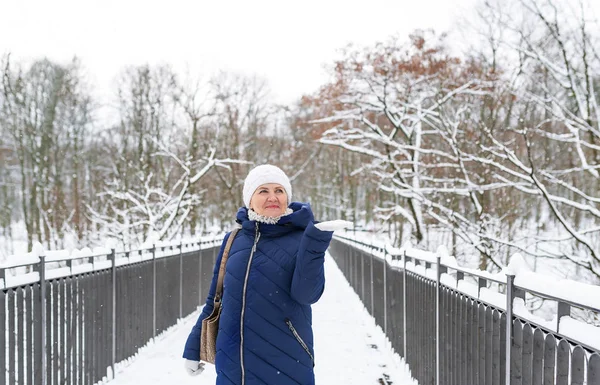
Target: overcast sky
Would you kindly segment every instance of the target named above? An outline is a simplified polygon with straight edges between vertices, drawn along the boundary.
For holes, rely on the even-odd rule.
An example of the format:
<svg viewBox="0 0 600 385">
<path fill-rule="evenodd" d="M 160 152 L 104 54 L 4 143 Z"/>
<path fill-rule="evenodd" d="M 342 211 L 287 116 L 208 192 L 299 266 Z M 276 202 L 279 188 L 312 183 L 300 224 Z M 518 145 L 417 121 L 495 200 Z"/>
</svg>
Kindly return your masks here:
<svg viewBox="0 0 600 385">
<path fill-rule="evenodd" d="M 125 65 L 164 62 L 172 64 L 179 71 L 188 66 L 192 73 L 209 75 L 219 69 L 261 75 L 267 79 L 275 99 L 286 104 L 317 88 L 327 80 L 323 66 L 332 63 L 338 49 L 351 42 L 363 45 L 381 41 L 396 33 L 403 38 L 416 28 L 435 28 L 436 33 L 450 28 L 458 16 L 476 0 L 394 0 L 335 1 L 321 0 L 288 1 L 252 0 L 229 1 L 177 0 L 146 1 L 134 0 L 0 0 L 0 54 L 11 53 L 14 60 L 29 60 L 45 56 L 58 61 L 68 60 L 75 55 L 79 56 L 99 92 L 114 89 L 114 77 Z"/>
</svg>

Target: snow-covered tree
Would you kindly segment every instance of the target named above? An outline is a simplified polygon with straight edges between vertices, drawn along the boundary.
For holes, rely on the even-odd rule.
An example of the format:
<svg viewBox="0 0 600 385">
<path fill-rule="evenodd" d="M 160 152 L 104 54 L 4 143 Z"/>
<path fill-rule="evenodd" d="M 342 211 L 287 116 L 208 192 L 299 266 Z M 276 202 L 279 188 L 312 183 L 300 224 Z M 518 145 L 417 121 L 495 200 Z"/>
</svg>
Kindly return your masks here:
<svg viewBox="0 0 600 385">
<path fill-rule="evenodd" d="M 499 35 L 488 36 L 492 54 L 491 59 L 475 50 L 460 58 L 448 53 L 444 40 L 428 32 L 416 32 L 406 44 L 396 39 L 364 49 L 348 49 L 334 69 L 335 81 L 329 85 L 331 98 L 326 104 L 338 106 L 334 111 L 326 110 L 316 124 L 329 125 L 320 142 L 371 159 L 355 170 L 378 178 L 381 191 L 397 198 L 378 202 L 377 212 L 387 221 L 398 215 L 409 224 L 415 242 L 444 243 L 449 233 L 456 253 L 475 248 L 481 255 L 479 267 L 488 268 L 488 261 L 499 268 L 506 262 L 504 257 L 517 250 L 538 258 L 566 258 L 598 276 L 598 161 L 598 96 L 593 87 L 600 67 L 592 38 L 581 16 L 576 27 L 567 28 L 554 12 L 547 16 L 537 3 L 522 1 L 529 18 L 539 22 L 535 34 L 518 31 L 519 21 L 505 35 L 496 31 L 508 28 L 500 12 L 491 12 L 498 24 L 487 32 Z M 544 234 L 534 222 L 549 219 L 548 227 L 556 232 Z M 557 33 L 565 28 L 571 32 Z M 517 41 L 507 40 L 518 35 Z"/>
<path fill-rule="evenodd" d="M 17 63 L 13 63 L 8 55 L 2 59 L 2 81 L 0 85 L 0 121 L 4 152 L 10 169 L 3 169 L 1 173 L 14 189 L 12 193 L 3 195 L 8 199 L 9 195 L 19 200 L 19 212 L 13 213 L 15 221 L 22 220 L 25 226 L 29 248 L 35 240 L 51 246 L 58 246 L 66 233 L 73 232 L 77 238 L 81 238 L 87 224 L 83 215 L 83 178 L 82 157 L 84 143 L 91 124 L 91 99 L 81 73 L 81 66 L 77 58 L 65 65 L 55 63 L 45 59 L 36 61 L 26 68 Z"/>
</svg>

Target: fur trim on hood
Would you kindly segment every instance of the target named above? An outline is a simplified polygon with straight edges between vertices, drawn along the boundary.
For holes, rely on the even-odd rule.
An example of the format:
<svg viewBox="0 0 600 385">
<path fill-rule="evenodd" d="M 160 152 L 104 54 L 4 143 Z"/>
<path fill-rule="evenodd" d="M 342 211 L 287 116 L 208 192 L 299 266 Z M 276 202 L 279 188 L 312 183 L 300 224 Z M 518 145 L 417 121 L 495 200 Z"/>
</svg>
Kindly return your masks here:
<svg viewBox="0 0 600 385">
<path fill-rule="evenodd" d="M 249 220 L 267 224 L 277 224 L 279 220 L 283 217 L 293 213 L 293 211 L 291 208 L 287 208 L 285 212 L 282 215 L 274 217 L 269 217 L 261 215 L 257 213 L 252 209 L 248 209 L 248 216 Z"/>
</svg>

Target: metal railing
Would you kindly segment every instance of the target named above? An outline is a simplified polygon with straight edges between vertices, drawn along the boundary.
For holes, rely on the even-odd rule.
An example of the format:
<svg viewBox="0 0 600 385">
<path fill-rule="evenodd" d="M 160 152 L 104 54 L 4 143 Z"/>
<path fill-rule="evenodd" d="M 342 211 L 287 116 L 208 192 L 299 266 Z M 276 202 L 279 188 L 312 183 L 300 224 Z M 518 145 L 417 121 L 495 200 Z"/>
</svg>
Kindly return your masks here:
<svg viewBox="0 0 600 385">
<path fill-rule="evenodd" d="M 599 309 L 514 285 L 515 275 L 508 275 L 503 279 L 497 279 L 486 273 L 443 263 L 440 255 L 415 253 L 405 249 L 398 255 L 390 255 L 386 247 L 378 247 L 335 235 L 329 250 L 334 259 L 376 322 L 385 332 L 393 348 L 409 365 L 412 375 L 421 385 L 560 385 L 575 384 L 600 385 L 600 352 L 583 341 L 577 341 L 558 332 L 561 318 L 570 314 L 572 305 L 599 314 Z M 526 293 L 556 301 L 558 305 L 556 331 L 515 313 L 515 299 L 525 299 Z M 468 276 L 476 284 L 473 292 L 464 284 Z"/>
<path fill-rule="evenodd" d="M 90 385 L 105 379 L 113 379 L 119 363 L 131 357 L 156 336 L 176 324 L 178 320 L 195 311 L 203 302 L 209 288 L 215 259 L 222 239 L 214 240 L 135 250 L 63 259 L 40 257 L 38 262 L 0 268 L 0 310 L 0 379 L 0 385 L 50 385 L 67 384 Z M 33 273 L 14 276 L 10 272 L 25 268 L 33 269 Z"/>
</svg>

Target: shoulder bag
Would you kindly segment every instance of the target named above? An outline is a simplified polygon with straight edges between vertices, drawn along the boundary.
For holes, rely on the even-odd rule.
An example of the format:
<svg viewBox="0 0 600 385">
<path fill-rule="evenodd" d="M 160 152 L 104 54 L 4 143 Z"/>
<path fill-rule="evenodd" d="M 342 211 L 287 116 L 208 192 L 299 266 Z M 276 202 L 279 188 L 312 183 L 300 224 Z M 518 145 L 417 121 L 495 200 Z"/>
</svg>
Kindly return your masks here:
<svg viewBox="0 0 600 385">
<path fill-rule="evenodd" d="M 225 273 L 225 268 L 231 246 L 239 228 L 235 228 L 231 233 L 223 253 L 220 265 L 216 290 L 214 297 L 214 303 L 212 313 L 202 321 L 202 325 L 200 347 L 200 360 L 214 364 L 215 363 L 216 349 L 216 342 L 219 325 L 219 320 L 222 307 L 221 303 L 223 291 L 223 284 Z"/>
</svg>

